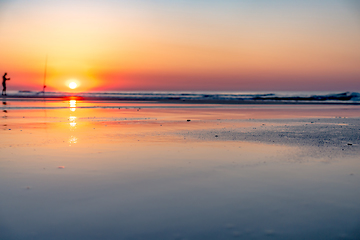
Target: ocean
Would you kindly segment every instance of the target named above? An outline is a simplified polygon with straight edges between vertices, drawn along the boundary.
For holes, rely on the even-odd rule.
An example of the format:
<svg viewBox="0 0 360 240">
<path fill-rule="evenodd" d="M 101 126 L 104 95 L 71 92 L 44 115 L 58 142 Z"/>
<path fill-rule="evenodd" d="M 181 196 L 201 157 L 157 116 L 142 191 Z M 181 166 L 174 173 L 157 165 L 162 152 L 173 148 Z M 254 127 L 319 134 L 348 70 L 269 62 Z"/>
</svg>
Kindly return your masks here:
<svg viewBox="0 0 360 240">
<path fill-rule="evenodd" d="M 88 100 L 105 100 L 128 101 L 141 101 L 180 102 L 215 103 L 229 104 L 234 103 L 244 103 L 248 104 L 255 103 L 262 103 L 266 104 L 271 103 L 281 104 L 298 103 L 329 103 L 352 104 L 360 104 L 360 93 L 356 92 L 296 92 L 292 91 L 280 92 L 241 92 L 207 91 L 171 91 L 167 92 L 163 91 L 141 91 L 137 92 L 133 91 L 113 91 L 91 92 L 51 92 L 21 91 L 13 91 L 8 93 L 8 98 L 67 98 L 71 97 Z"/>
</svg>

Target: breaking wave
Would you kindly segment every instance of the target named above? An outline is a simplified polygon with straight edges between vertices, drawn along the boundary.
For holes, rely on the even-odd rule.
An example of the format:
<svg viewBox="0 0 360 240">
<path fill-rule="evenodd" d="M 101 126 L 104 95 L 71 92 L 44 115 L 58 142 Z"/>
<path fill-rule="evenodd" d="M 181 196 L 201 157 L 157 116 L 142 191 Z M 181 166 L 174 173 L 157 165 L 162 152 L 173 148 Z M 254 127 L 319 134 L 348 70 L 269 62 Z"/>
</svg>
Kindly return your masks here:
<svg viewBox="0 0 360 240">
<path fill-rule="evenodd" d="M 320 92 L 316 93 L 312 92 L 287 92 L 265 93 L 230 92 L 84 92 L 78 93 L 56 92 L 45 92 L 47 93 L 28 91 L 20 91 L 18 92 L 9 94 L 9 97 L 28 98 L 61 98 L 76 97 L 91 100 L 101 100 L 146 101 L 189 101 L 215 103 L 239 103 L 243 102 L 250 103 L 360 103 L 360 93 L 356 92 L 328 93 L 324 93 Z"/>
</svg>

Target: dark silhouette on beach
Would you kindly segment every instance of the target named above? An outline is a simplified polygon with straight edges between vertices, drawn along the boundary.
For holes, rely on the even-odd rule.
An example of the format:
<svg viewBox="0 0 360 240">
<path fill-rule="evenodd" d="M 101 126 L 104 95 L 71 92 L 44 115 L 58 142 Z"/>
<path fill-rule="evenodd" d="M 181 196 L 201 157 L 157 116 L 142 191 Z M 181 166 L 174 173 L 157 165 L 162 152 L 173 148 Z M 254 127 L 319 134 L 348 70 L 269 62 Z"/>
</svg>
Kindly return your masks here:
<svg viewBox="0 0 360 240">
<path fill-rule="evenodd" d="M 2 96 L 4 96 L 5 95 L 6 97 L 6 81 L 8 81 L 10 80 L 10 78 L 6 78 L 7 73 L 6 72 L 3 76 L 2 87 L 3 85 Z"/>
<path fill-rule="evenodd" d="M 6 113 L 7 113 L 7 110 L 5 109 L 2 111 L 6 114 L 3 116 L 3 118 L 7 118 Z M 4 108 L 5 106 L 6 108 L 7 103 L 8 102 L 4 101 L 2 103 Z M 4 126 L 5 126 L 5 125 L 4 124 Z"/>
</svg>

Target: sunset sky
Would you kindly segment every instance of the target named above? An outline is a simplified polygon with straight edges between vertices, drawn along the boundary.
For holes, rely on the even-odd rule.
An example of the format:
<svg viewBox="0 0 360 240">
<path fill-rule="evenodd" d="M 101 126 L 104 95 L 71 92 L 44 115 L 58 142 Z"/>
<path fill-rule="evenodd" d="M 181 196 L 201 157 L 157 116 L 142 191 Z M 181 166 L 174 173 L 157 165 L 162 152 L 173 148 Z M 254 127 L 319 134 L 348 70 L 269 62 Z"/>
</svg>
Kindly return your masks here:
<svg viewBox="0 0 360 240">
<path fill-rule="evenodd" d="M 175 91 L 204 90 L 259 91 L 293 90 L 360 91 L 360 4 L 355 0 L 304 0 L 300 1 L 282 0 L 245 0 L 241 1 L 229 0 L 133 0 L 129 1 L 115 0 L 60 1 L 20 0 L 0 1 L 0 73 L 8 72 L 8 90 L 42 90 L 45 60 L 48 54 L 47 80 L 48 90 L 65 91 L 69 89 L 66 85 L 71 79 L 75 79 L 79 85 L 78 91 L 166 90 Z"/>
</svg>

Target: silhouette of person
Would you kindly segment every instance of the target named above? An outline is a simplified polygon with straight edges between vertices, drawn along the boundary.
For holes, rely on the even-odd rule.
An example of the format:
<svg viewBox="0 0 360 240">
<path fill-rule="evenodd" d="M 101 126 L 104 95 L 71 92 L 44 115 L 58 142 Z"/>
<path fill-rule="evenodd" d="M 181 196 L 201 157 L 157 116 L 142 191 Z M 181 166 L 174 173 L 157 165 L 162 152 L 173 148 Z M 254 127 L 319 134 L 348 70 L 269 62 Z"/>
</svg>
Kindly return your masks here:
<svg viewBox="0 0 360 240">
<path fill-rule="evenodd" d="M 6 97 L 6 81 L 10 80 L 10 78 L 6 78 L 7 73 L 6 72 L 3 76 L 2 87 L 3 85 L 2 96 L 5 95 Z"/>
</svg>

